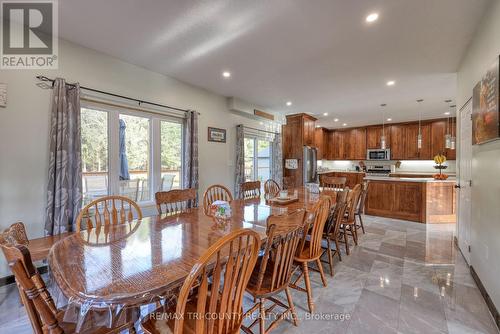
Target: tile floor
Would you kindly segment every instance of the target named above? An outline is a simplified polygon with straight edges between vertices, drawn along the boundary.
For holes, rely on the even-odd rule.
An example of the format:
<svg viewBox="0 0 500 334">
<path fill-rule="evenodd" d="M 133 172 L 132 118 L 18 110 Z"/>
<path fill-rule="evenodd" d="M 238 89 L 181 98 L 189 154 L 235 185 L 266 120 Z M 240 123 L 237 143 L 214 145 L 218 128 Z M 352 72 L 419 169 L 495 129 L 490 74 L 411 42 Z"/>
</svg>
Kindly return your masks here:
<svg viewBox="0 0 500 334">
<path fill-rule="evenodd" d="M 328 288 L 323 288 L 318 273 L 312 273 L 312 281 L 316 310 L 314 314 L 308 314 L 306 295 L 294 290 L 293 295 L 299 319 L 299 326 L 295 327 L 288 321 L 283 322 L 273 333 L 466 333 L 499 333 L 463 258 L 454 246 L 453 237 L 454 225 L 423 225 L 412 222 L 365 216 L 366 234 L 361 236 L 359 246 L 353 248 L 350 256 L 343 255 L 343 261 L 335 263 L 335 277 L 330 277 L 327 269 Z M 24 310 L 19 302 L 15 285 L 0 288 L 0 333 L 32 333 Z"/>
</svg>

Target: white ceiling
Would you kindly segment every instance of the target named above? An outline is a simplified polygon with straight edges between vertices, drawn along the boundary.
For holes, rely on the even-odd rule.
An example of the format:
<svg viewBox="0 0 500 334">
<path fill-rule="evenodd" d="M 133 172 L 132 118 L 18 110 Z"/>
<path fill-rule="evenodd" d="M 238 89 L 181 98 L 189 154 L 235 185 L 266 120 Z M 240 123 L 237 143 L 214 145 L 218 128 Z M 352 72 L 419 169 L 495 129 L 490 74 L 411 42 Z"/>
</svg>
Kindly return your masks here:
<svg viewBox="0 0 500 334">
<path fill-rule="evenodd" d="M 170 0 L 65 0 L 60 2 L 60 37 L 79 44 L 226 96 L 235 96 L 263 106 L 270 110 L 288 113 L 306 112 L 315 115 L 323 126 L 336 127 L 345 122 L 350 126 L 380 123 L 382 119 L 380 103 L 387 103 L 386 116 L 396 121 L 414 120 L 418 118 L 417 98 L 424 98 L 423 118 L 440 117 L 448 107 L 443 101 L 456 98 L 456 73 L 459 63 L 490 0 L 251 0 Z M 375 23 L 367 24 L 364 17 L 372 12 L 378 12 L 381 18 Z M 232 74 L 231 79 L 223 79 L 220 73 L 228 69 Z M 389 80 L 396 80 L 396 85 L 389 87 L 384 84 Z M 294 101 L 291 107 L 284 106 L 287 100 Z M 341 120 L 337 123 L 332 122 L 335 117 Z"/>
</svg>

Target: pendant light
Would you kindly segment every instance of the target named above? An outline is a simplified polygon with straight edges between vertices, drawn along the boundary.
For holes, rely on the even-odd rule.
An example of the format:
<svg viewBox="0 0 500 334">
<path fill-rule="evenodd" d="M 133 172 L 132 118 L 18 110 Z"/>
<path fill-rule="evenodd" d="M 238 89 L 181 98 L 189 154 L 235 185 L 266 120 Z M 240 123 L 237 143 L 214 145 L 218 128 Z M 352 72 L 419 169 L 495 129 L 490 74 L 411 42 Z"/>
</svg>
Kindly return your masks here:
<svg viewBox="0 0 500 334">
<path fill-rule="evenodd" d="M 450 124 L 450 117 L 448 117 L 447 120 L 447 125 L 445 139 L 445 147 L 446 149 L 450 149 L 451 147 L 451 136 L 449 132 Z"/>
<path fill-rule="evenodd" d="M 417 139 L 417 146 L 418 150 L 422 149 L 422 139 L 421 122 L 421 109 L 420 104 L 425 100 L 421 99 L 419 99 L 417 100 L 419 107 L 418 106 L 419 112 L 419 125 Z"/>
<path fill-rule="evenodd" d="M 385 108 L 386 104 L 381 104 L 382 109 L 383 121 L 383 126 L 381 140 L 381 149 L 386 149 L 386 144 L 385 127 Z"/>
<path fill-rule="evenodd" d="M 454 123 L 453 116 L 451 119 L 451 131 L 450 148 L 451 150 L 455 150 L 456 146 L 456 135 L 455 137 L 456 129 Z M 456 106 L 457 105 L 452 105 L 451 108 L 455 108 Z"/>
</svg>

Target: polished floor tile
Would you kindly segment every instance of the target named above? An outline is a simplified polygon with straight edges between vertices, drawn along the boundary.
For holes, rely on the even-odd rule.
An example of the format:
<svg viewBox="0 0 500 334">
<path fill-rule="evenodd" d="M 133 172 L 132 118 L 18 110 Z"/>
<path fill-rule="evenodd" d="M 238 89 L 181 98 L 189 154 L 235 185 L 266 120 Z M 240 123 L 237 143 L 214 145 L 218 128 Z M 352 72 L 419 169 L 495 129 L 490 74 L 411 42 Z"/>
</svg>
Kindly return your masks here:
<svg viewBox="0 0 500 334">
<path fill-rule="evenodd" d="M 427 225 L 378 217 L 364 216 L 366 234 L 360 234 L 358 247 L 350 241 L 351 255 L 345 255 L 344 243 L 340 245 L 342 253 L 342 263 L 335 257 L 334 277 L 331 278 L 327 264 L 325 270 L 328 286 L 323 287 L 319 274 L 311 270 L 311 281 L 316 312 L 308 314 L 306 293 L 291 290 L 299 319 L 299 327 L 286 320 L 272 333 L 325 333 L 449 333 L 453 334 L 472 333 L 486 333 L 499 334 L 485 303 L 470 274 L 468 266 L 453 244 L 454 225 Z M 10 333 L 23 334 L 32 332 L 27 316 L 20 302 L 15 284 L 0 288 L 0 333 Z M 251 306 L 252 299 L 245 297 L 245 310 Z M 284 301 L 286 296 L 279 296 Z M 144 310 L 143 316 L 149 311 Z"/>
</svg>

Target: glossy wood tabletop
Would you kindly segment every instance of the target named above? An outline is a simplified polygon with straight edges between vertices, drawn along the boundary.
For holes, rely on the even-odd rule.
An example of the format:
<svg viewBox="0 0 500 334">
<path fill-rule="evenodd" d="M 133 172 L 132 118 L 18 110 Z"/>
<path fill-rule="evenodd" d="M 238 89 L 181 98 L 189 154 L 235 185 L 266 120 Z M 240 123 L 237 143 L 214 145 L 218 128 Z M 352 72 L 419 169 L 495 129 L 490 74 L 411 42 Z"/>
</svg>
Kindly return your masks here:
<svg viewBox="0 0 500 334">
<path fill-rule="evenodd" d="M 230 232 L 244 228 L 254 229 L 264 241 L 266 237 L 266 220 L 269 215 L 276 215 L 294 211 L 300 208 L 310 210 L 319 199 L 320 194 L 310 194 L 303 188 L 296 188 L 296 194 L 299 200 L 286 206 L 270 205 L 264 200 L 235 200 L 231 203 L 232 211 L 231 220 L 224 226 L 217 225 L 212 218 L 205 215 L 202 208 L 194 208 L 188 212 L 172 216 L 147 217 L 129 224 L 108 226 L 104 229 L 93 229 L 72 235 L 60 241 L 53 246 L 48 257 L 50 268 L 56 282 L 66 296 L 73 302 L 111 305 L 134 306 L 155 301 L 157 296 L 164 296 L 182 283 L 199 257 L 213 244 L 219 239 Z"/>
</svg>

